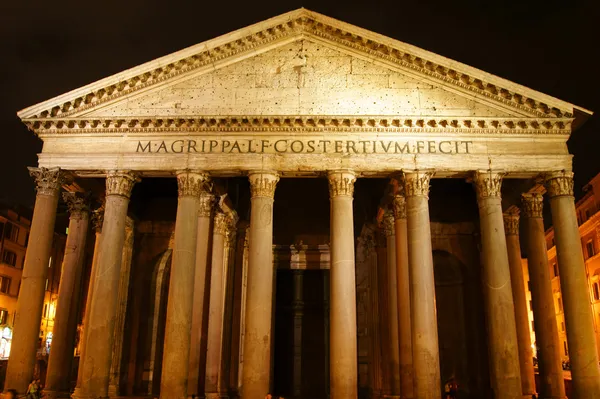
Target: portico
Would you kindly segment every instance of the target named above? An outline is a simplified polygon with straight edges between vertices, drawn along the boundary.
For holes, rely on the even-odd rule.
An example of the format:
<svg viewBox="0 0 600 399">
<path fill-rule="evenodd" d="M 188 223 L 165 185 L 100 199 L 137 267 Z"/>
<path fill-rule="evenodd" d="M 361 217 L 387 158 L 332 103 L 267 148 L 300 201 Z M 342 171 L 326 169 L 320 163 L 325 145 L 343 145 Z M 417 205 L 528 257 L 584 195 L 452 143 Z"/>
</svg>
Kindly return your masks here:
<svg viewBox="0 0 600 399">
<path fill-rule="evenodd" d="M 365 388 L 375 397 L 438 399 L 446 379 L 463 369 L 440 354 L 440 342 L 436 296 L 443 284 L 468 286 L 463 280 L 439 277 L 436 254 L 444 245 L 433 227 L 443 225 L 448 237 L 464 236 L 465 226 L 451 227 L 430 218 L 431 186 L 444 179 L 473 182 L 479 216 L 468 234 L 473 240 L 472 262 L 457 252 L 455 265 L 472 265 L 482 277 L 483 315 L 463 316 L 485 331 L 488 374 L 479 385 L 499 399 L 519 399 L 531 393 L 522 345 L 524 299 L 516 294 L 510 254 L 502 214 L 511 204 L 502 199 L 502 182 L 543 180 L 548 188 L 555 227 L 576 398 L 600 398 L 600 379 L 590 304 L 582 295 L 587 291 L 577 229 L 572 188 L 572 159 L 565 144 L 574 127 L 584 121 L 589 111 L 443 57 L 301 8 L 134 68 L 21 111 L 18 117 L 45 142 L 35 174 L 39 186 L 30 240 L 38 244 L 29 248 L 24 272 L 38 277 L 24 282 L 6 384 L 23 392 L 30 380 L 35 352 L 33 346 L 42 300 L 40 288 L 59 190 L 67 175 L 77 183 L 68 188 L 105 197 L 103 224 L 97 244 L 84 326 L 85 350 L 80 360 L 77 398 L 113 397 L 108 387 L 115 360 L 121 364 L 117 378 L 127 382 L 115 394 L 159 394 L 161 398 L 185 398 L 189 396 L 261 398 L 275 387 L 273 341 L 277 272 L 282 259 L 274 259 L 274 245 L 294 247 L 297 269 L 328 269 L 319 306 L 327 358 L 325 391 L 333 399 L 359 398 Z M 279 185 L 308 178 L 328 183 L 329 208 L 322 211 L 323 229 L 303 226 L 313 243 L 285 242 L 276 221 Z M 306 358 L 302 354 L 311 320 L 304 305 L 308 279 L 299 271 L 293 277 L 293 376 L 289 394 L 301 398 Z M 136 209 L 135 246 L 129 305 L 118 306 L 127 216 Z M 379 203 L 368 204 L 369 188 L 355 195 L 362 180 L 384 180 Z M 127 328 L 115 329 L 118 312 L 127 313 Z M 295 195 L 308 203 L 317 191 L 299 190 Z M 123 356 L 112 356 L 114 339 L 122 340 Z M 380 234 L 385 214 L 387 240 L 371 245 Z M 314 211 L 289 200 L 284 206 L 308 213 Z M 171 189 L 171 201 L 151 202 Z M 372 245 L 387 251 L 373 258 Z"/>
</svg>

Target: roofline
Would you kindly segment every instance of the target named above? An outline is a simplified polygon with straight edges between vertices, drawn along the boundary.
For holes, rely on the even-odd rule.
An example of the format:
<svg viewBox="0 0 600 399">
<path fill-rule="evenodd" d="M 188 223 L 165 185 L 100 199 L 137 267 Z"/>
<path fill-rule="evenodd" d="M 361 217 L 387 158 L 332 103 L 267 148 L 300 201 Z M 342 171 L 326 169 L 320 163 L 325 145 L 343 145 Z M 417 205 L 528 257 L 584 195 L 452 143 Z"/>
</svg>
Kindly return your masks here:
<svg viewBox="0 0 600 399">
<path fill-rule="evenodd" d="M 18 111 L 17 116 L 23 120 L 34 116 L 39 113 L 94 91 L 102 89 L 113 84 L 145 73 L 164 66 L 174 61 L 179 60 L 247 36 L 302 16 L 307 16 L 324 23 L 354 32 L 366 38 L 404 51 L 427 60 L 436 62 L 448 68 L 455 69 L 464 73 L 478 75 L 488 82 L 503 88 L 519 93 L 523 93 L 528 96 L 563 110 L 576 110 L 591 116 L 591 111 L 535 90 L 462 63 L 406 43 L 324 15 L 304 8 L 300 8 L 228 33 L 147 62 L 81 87 Z"/>
</svg>

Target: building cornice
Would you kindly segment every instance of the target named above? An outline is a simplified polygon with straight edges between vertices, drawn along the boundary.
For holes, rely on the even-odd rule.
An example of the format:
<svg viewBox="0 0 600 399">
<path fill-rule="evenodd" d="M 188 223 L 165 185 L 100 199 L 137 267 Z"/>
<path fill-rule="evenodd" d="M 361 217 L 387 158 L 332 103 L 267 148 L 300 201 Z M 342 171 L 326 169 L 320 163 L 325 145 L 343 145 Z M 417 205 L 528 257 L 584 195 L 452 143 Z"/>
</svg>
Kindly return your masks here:
<svg viewBox="0 0 600 399">
<path fill-rule="evenodd" d="M 573 118 L 511 118 L 448 116 L 438 117 L 407 116 L 401 117 L 395 116 L 287 115 L 268 116 L 256 115 L 222 116 L 211 115 L 206 116 L 172 117 L 84 118 L 52 118 L 28 119 L 24 121 L 27 127 L 38 135 L 53 134 L 102 133 L 141 133 L 164 132 L 305 132 L 381 132 L 404 133 L 444 133 L 449 132 L 479 134 L 529 134 L 570 135 Z"/>
<path fill-rule="evenodd" d="M 213 71 L 217 67 L 230 64 L 238 59 L 259 53 L 261 49 L 285 40 L 311 38 L 379 62 L 388 66 L 411 72 L 429 80 L 508 109 L 525 116 L 542 117 L 572 117 L 575 109 L 588 113 L 590 112 L 560 100 L 482 71 L 407 44 L 304 9 L 299 9 L 155 60 L 20 111 L 18 115 L 23 119 L 65 118 L 77 115 L 96 107 L 180 77 L 191 72 Z"/>
</svg>

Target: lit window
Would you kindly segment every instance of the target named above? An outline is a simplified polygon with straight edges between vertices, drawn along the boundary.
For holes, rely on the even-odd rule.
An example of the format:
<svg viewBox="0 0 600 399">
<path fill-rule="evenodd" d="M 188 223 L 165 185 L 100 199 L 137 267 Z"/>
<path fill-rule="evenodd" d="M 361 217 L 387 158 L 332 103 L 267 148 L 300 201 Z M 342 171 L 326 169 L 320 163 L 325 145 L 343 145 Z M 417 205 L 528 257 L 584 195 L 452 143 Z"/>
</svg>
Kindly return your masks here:
<svg viewBox="0 0 600 399">
<path fill-rule="evenodd" d="M 4 276 L 0 276 L 0 292 L 6 294 L 10 293 L 9 292 L 11 279 L 8 277 Z"/>
<path fill-rule="evenodd" d="M 8 320 L 9 313 L 8 310 L 4 309 L 0 309 L 0 325 L 2 325 L 7 324 Z"/>
<path fill-rule="evenodd" d="M 3 263 L 13 266 L 17 265 L 16 264 L 17 256 L 14 252 L 8 250 L 4 250 L 2 258 Z"/>
<path fill-rule="evenodd" d="M 568 356 L 568 352 L 567 345 L 566 341 L 563 341 L 564 352 L 564 356 Z"/>
<path fill-rule="evenodd" d="M 535 331 L 534 321 L 532 319 L 531 324 L 531 328 L 532 332 L 536 332 Z"/>
<path fill-rule="evenodd" d="M 557 263 L 555 262 L 554 261 L 553 266 L 554 277 L 558 277 L 559 276 L 559 272 Z"/>
<path fill-rule="evenodd" d="M 561 322 L 561 332 L 565 332 L 565 323 L 563 322 Z"/>
<path fill-rule="evenodd" d="M 11 223 L 7 223 L 6 228 L 5 237 L 9 240 L 14 242 L 18 242 L 19 231 L 19 227 Z"/>
<path fill-rule="evenodd" d="M 600 287 L 598 282 L 594 282 L 593 285 L 593 292 L 594 300 L 596 300 L 596 301 L 600 300 Z"/>
<path fill-rule="evenodd" d="M 562 300 L 559 296 L 558 301 L 558 308 L 559 312 L 562 312 L 563 310 L 563 305 Z"/>
<path fill-rule="evenodd" d="M 529 300 L 529 307 L 531 311 L 533 311 L 532 304 L 532 300 Z"/>
<path fill-rule="evenodd" d="M 588 258 L 589 258 L 595 255 L 595 251 L 594 247 L 593 240 L 591 240 L 587 242 L 586 247 Z"/>
</svg>

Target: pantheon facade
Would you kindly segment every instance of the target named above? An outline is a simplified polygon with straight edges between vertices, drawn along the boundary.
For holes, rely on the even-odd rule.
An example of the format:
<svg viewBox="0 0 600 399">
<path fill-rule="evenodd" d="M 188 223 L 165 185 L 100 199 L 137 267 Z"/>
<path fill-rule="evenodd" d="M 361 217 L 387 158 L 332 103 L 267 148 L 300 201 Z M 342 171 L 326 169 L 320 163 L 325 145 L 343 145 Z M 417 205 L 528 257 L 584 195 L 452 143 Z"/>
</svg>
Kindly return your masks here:
<svg viewBox="0 0 600 399">
<path fill-rule="evenodd" d="M 545 198 L 551 209 L 572 370 L 572 398 L 600 399 L 600 374 L 594 328 L 574 203 L 572 161 L 566 143 L 571 133 L 591 115 L 590 111 L 419 48 L 301 8 L 165 56 L 20 111 L 19 118 L 44 142 L 37 166 L 29 169 L 38 187 L 5 387 L 25 392 L 33 374 L 47 271 L 58 201 L 62 196 L 70 208 L 70 222 L 45 389 L 49 397 L 67 396 L 75 379 L 73 398 L 148 396 L 172 399 L 188 397 L 262 399 L 269 391 L 287 397 L 311 399 L 394 398 L 439 399 L 447 381 L 455 381 L 464 398 L 566 398 L 553 304 L 542 213 Z M 536 388 L 520 249 L 528 258 L 539 361 L 539 380 Z M 71 372 L 79 313 L 83 314 L 78 372 Z"/>
</svg>

